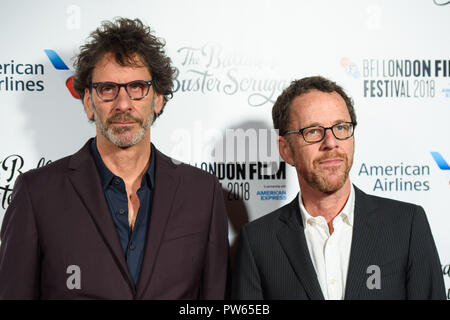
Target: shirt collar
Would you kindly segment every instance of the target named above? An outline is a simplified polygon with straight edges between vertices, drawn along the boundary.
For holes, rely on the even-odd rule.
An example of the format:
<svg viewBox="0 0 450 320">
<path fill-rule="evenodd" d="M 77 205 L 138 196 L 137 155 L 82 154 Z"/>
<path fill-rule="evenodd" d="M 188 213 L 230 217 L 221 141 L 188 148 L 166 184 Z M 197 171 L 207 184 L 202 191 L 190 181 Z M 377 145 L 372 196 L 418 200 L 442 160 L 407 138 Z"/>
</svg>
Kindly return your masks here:
<svg viewBox="0 0 450 320">
<path fill-rule="evenodd" d="M 94 138 L 90 145 L 90 150 L 99 173 L 100 178 L 102 186 L 104 190 L 108 187 L 112 180 L 115 176 L 106 166 L 103 161 L 99 153 L 98 149 L 96 145 L 96 138 Z M 155 172 L 155 155 L 156 149 L 152 143 L 151 146 L 150 164 L 147 170 L 142 179 L 141 186 L 147 185 L 152 190 L 154 186 Z"/>
<path fill-rule="evenodd" d="M 350 194 L 344 207 L 341 211 L 336 217 L 340 216 L 344 222 L 353 227 L 354 216 L 355 194 L 354 187 L 352 184 Z M 303 204 L 301 193 L 300 189 L 298 197 L 300 212 L 303 223 L 304 228 L 306 228 L 308 219 L 321 219 L 317 217 L 312 217 L 306 210 Z"/>
</svg>

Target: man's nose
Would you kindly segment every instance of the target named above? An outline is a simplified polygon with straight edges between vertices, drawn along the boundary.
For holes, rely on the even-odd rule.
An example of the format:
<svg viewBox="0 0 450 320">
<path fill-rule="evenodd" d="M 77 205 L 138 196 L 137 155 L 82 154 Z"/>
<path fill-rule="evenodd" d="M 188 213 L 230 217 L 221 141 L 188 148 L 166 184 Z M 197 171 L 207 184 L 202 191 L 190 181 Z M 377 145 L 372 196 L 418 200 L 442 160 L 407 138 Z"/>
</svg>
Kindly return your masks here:
<svg viewBox="0 0 450 320">
<path fill-rule="evenodd" d="M 325 135 L 323 140 L 322 141 L 322 148 L 331 149 L 335 148 L 337 146 L 338 142 L 338 140 L 334 135 L 331 128 L 329 128 L 325 130 Z"/>
<path fill-rule="evenodd" d="M 118 110 L 125 111 L 131 109 L 132 106 L 131 99 L 128 94 L 125 87 L 119 87 L 119 91 L 117 96 L 114 102 L 115 102 L 115 108 Z"/>
</svg>

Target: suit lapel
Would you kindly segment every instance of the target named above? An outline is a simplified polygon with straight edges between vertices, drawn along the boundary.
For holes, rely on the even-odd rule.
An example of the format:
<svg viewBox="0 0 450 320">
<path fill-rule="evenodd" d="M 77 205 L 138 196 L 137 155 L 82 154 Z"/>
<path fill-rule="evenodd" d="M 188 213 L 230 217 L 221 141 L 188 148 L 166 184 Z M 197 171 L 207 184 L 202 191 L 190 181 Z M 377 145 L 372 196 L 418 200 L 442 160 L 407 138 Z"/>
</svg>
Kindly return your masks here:
<svg viewBox="0 0 450 320">
<path fill-rule="evenodd" d="M 361 299 L 361 293 L 365 291 L 367 278 L 368 278 L 367 269 L 371 263 L 371 259 L 378 239 L 378 231 L 373 220 L 375 215 L 373 214 L 376 210 L 376 206 L 370 197 L 360 190 L 355 185 L 355 198 L 354 219 L 352 240 L 345 295 L 345 299 L 350 300 Z"/>
<path fill-rule="evenodd" d="M 297 277 L 303 286 L 310 299 L 315 300 L 325 300 L 322 292 L 311 260 L 304 233 L 304 229 L 302 221 L 299 215 L 300 211 L 298 201 L 298 195 L 290 204 L 280 217 L 281 223 L 282 224 L 277 233 L 277 238 L 285 253 Z"/>
<path fill-rule="evenodd" d="M 128 282 L 130 287 L 134 292 L 134 284 L 127 267 L 125 259 L 111 215 L 111 214 L 102 190 L 99 175 L 93 159 L 90 153 L 89 147 L 92 140 L 91 138 L 80 151 L 73 155 L 69 163 L 69 172 L 68 177 L 80 199 L 95 223 L 97 229 L 105 243 L 111 252 L 124 277 Z"/>
<path fill-rule="evenodd" d="M 163 155 L 155 148 L 156 153 L 155 158 L 155 184 L 151 214 L 144 256 L 137 291 L 137 297 L 140 298 L 145 293 L 150 282 L 157 257 L 163 238 L 167 223 L 170 216 L 179 182 L 179 178 L 175 173 L 176 165 L 169 159 Z"/>
</svg>

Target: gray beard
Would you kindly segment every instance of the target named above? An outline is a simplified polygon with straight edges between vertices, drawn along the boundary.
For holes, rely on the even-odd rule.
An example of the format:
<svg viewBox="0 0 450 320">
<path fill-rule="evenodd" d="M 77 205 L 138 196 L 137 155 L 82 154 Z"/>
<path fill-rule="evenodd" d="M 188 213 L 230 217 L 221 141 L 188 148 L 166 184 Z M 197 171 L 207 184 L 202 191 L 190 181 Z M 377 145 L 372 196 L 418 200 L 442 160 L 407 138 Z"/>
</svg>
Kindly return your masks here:
<svg viewBox="0 0 450 320">
<path fill-rule="evenodd" d="M 154 118 L 154 97 L 151 104 L 151 111 L 149 116 L 144 123 L 141 119 L 135 118 L 128 114 L 119 115 L 115 115 L 111 117 L 106 120 L 106 124 L 99 119 L 95 105 L 92 99 L 91 100 L 92 109 L 93 109 L 95 123 L 97 128 L 103 136 L 116 146 L 122 148 L 127 148 L 132 146 L 136 144 L 142 140 L 145 136 L 150 128 Z M 108 122 L 109 122 L 113 119 L 132 120 L 138 123 L 139 127 L 138 132 L 134 135 L 130 137 L 121 137 L 122 134 L 132 129 L 127 127 L 118 128 L 114 128 L 109 126 Z"/>
</svg>

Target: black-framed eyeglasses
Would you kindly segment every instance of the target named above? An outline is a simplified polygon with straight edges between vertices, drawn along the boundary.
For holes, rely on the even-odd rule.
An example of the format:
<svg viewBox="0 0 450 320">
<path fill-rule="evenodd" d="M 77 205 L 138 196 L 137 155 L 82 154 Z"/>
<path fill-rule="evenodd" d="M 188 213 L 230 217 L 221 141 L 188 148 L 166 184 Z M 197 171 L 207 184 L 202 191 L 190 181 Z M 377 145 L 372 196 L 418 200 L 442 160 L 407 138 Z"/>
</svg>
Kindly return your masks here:
<svg viewBox="0 0 450 320">
<path fill-rule="evenodd" d="M 345 140 L 353 136 L 354 130 L 356 123 L 350 122 L 343 122 L 341 123 L 337 123 L 330 127 L 317 126 L 313 126 L 300 129 L 296 130 L 287 131 L 284 135 L 297 133 L 302 135 L 303 139 L 308 143 L 314 143 L 322 141 L 324 139 L 326 132 L 329 128 L 332 132 L 335 138 L 341 140 Z"/>
<path fill-rule="evenodd" d="M 142 99 L 148 95 L 149 89 L 153 82 L 152 80 L 137 80 L 126 83 L 104 82 L 99 82 L 91 83 L 90 88 L 95 88 L 97 94 L 100 99 L 106 102 L 112 101 L 116 99 L 119 93 L 121 87 L 124 87 L 130 99 L 134 100 L 138 100 Z"/>
</svg>

